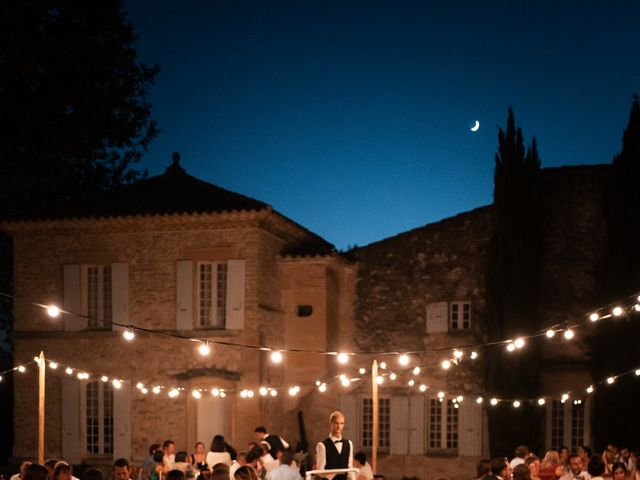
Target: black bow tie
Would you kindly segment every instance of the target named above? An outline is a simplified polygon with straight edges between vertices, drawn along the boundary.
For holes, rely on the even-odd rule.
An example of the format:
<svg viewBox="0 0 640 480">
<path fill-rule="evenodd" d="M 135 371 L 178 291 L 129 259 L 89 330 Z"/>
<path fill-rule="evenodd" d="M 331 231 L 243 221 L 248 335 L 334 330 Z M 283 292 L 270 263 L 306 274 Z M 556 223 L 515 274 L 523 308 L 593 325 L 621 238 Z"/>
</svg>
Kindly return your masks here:
<svg viewBox="0 0 640 480">
<path fill-rule="evenodd" d="M 338 440 L 335 440 L 334 442 L 335 444 L 340 443 L 344 442 L 343 441 L 342 439 Z"/>
</svg>

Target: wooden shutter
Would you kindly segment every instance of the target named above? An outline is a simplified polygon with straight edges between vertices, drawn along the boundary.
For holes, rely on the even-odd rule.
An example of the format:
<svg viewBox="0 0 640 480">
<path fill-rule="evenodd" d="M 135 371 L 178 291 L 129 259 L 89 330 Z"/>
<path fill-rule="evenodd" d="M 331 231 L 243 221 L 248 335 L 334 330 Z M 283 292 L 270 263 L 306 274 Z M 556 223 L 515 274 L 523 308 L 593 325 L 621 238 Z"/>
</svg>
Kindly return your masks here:
<svg viewBox="0 0 640 480">
<path fill-rule="evenodd" d="M 448 331 L 448 306 L 447 302 L 436 302 L 427 304 L 426 315 L 426 333 L 439 333 Z"/>
<path fill-rule="evenodd" d="M 123 382 L 122 387 L 113 391 L 114 419 L 114 449 L 113 453 L 114 459 L 123 458 L 130 460 L 131 454 L 131 384 L 127 382 Z"/>
<path fill-rule="evenodd" d="M 80 400 L 80 384 L 72 378 L 64 377 L 61 380 L 62 420 L 62 455 L 70 464 L 80 464 L 82 456 L 82 441 L 83 435 L 81 431 L 80 414 L 81 405 Z"/>
<path fill-rule="evenodd" d="M 422 395 L 413 395 L 409 397 L 409 434 L 408 438 L 409 444 L 409 454 L 421 455 L 425 453 L 424 443 L 425 437 L 425 397 Z"/>
<path fill-rule="evenodd" d="M 409 401 L 406 396 L 393 396 L 390 400 L 390 454 L 406 455 L 408 449 Z"/>
<path fill-rule="evenodd" d="M 468 399 L 460 403 L 458 422 L 459 446 L 459 456 L 480 456 L 482 451 L 482 422 L 483 414 L 482 405 Z"/>
<path fill-rule="evenodd" d="M 70 331 L 77 331 L 87 329 L 87 322 L 86 318 L 81 317 L 82 311 L 82 299 L 81 270 L 80 265 L 64 265 L 63 285 L 64 291 L 64 310 L 71 312 L 64 315 L 64 320 L 65 330 Z"/>
<path fill-rule="evenodd" d="M 176 330 L 192 330 L 194 321 L 193 304 L 193 262 L 189 260 L 177 262 L 177 276 L 176 280 L 177 284 L 176 309 Z"/>
<path fill-rule="evenodd" d="M 360 440 L 359 436 L 361 420 L 357 412 L 357 399 L 355 395 L 350 394 L 340 395 L 340 410 L 345 416 L 344 438 L 351 440 L 354 446 L 354 449 L 358 449 L 360 444 Z"/>
<path fill-rule="evenodd" d="M 241 259 L 233 259 L 227 261 L 227 277 L 226 320 L 225 329 L 244 329 L 244 323 L 245 289 L 245 260 Z"/>
<path fill-rule="evenodd" d="M 129 325 L 129 268 L 127 263 L 113 263 L 111 267 L 112 295 L 112 321 L 124 325 Z M 119 326 L 112 324 L 112 330 L 121 330 L 126 327 Z"/>
</svg>

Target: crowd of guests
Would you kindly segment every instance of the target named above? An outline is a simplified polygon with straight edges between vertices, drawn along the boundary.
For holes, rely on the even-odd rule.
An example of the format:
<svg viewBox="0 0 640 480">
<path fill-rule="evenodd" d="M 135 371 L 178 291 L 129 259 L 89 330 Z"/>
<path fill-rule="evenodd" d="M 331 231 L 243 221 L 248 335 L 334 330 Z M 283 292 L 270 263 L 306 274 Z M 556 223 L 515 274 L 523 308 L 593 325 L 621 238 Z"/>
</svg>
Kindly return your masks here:
<svg viewBox="0 0 640 480">
<path fill-rule="evenodd" d="M 571 453 L 567 447 L 546 452 L 544 457 L 540 458 L 523 445 L 516 448 L 515 455 L 510 461 L 504 457 L 498 457 L 480 460 L 477 466 L 476 479 L 481 480 L 601 480 L 605 479 L 620 480 L 640 480 L 640 472 L 638 468 L 638 452 L 610 444 L 602 454 L 593 454 L 588 446 L 580 446 L 577 452 Z"/>
</svg>

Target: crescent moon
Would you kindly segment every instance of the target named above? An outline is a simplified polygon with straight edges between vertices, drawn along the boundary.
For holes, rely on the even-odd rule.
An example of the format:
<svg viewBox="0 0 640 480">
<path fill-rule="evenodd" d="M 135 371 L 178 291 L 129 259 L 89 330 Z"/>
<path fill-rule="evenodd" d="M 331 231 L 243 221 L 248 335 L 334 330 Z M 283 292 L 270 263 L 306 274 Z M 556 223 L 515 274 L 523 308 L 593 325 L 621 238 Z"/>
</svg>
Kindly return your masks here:
<svg viewBox="0 0 640 480">
<path fill-rule="evenodd" d="M 479 130 L 480 126 L 480 123 L 477 119 L 474 126 L 470 128 L 470 131 L 475 132 Z"/>
</svg>

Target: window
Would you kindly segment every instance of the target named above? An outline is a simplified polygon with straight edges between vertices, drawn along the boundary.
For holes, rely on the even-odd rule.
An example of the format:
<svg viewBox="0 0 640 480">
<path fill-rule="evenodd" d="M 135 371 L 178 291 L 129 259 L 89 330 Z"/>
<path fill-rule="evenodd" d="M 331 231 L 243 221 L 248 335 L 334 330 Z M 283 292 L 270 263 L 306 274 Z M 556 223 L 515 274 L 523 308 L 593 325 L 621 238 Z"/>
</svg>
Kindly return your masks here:
<svg viewBox="0 0 640 480">
<path fill-rule="evenodd" d="M 553 400 L 551 407 L 551 448 L 557 450 L 564 446 L 564 403 L 559 400 Z"/>
<path fill-rule="evenodd" d="M 85 407 L 86 423 L 86 452 L 90 455 L 113 455 L 114 428 L 113 403 L 113 391 L 111 385 L 104 382 L 94 381 L 86 384 L 86 403 Z"/>
<path fill-rule="evenodd" d="M 111 328 L 112 316 L 112 278 L 110 265 L 84 265 L 82 268 L 82 296 L 83 314 L 87 316 L 87 327 L 91 329 Z"/>
<path fill-rule="evenodd" d="M 585 428 L 585 403 L 581 400 L 577 399 L 572 402 L 571 411 L 572 411 L 571 426 L 571 451 L 578 452 L 578 447 L 584 444 L 586 439 L 584 438 Z"/>
<path fill-rule="evenodd" d="M 223 262 L 198 262 L 197 271 L 198 287 L 197 285 L 198 299 L 198 312 L 197 316 L 198 322 L 198 327 L 203 328 L 211 327 L 216 328 L 224 328 L 225 324 L 227 305 L 227 264 Z"/>
<path fill-rule="evenodd" d="M 429 429 L 429 449 L 444 450 L 458 450 L 458 405 L 453 399 L 433 398 L 429 400 L 429 419 L 428 423 Z"/>
<path fill-rule="evenodd" d="M 379 407 L 378 414 L 379 425 L 378 426 L 378 433 L 379 439 L 378 448 L 382 450 L 389 450 L 390 442 L 390 398 L 379 398 L 378 403 Z M 373 421 L 373 402 L 371 398 L 362 398 L 362 448 L 371 448 L 373 445 L 372 435 Z"/>
<path fill-rule="evenodd" d="M 460 330 L 470 330 L 471 314 L 471 307 L 469 302 L 450 302 L 449 326 L 449 330 L 453 331 Z"/>
</svg>

